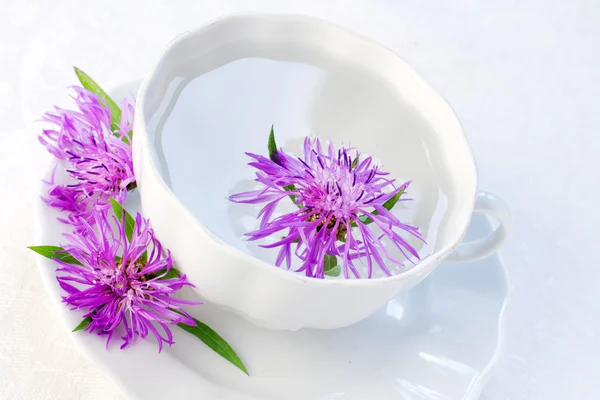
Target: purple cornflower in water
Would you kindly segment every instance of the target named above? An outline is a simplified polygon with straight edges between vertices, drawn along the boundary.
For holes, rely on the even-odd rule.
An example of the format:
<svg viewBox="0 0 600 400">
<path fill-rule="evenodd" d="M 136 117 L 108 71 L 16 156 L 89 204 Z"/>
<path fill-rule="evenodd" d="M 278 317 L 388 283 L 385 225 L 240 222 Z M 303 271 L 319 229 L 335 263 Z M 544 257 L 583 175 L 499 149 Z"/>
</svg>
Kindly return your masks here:
<svg viewBox="0 0 600 400">
<path fill-rule="evenodd" d="M 57 259 L 57 279 L 62 289 L 66 291 L 63 301 L 73 309 L 84 309 L 91 320 L 85 330 L 107 336 L 107 348 L 118 327 L 124 332 L 122 348 L 129 346 L 139 338 L 145 338 L 150 332 L 157 338 L 160 352 L 164 343 L 170 345 L 174 343 L 169 326 L 180 323 L 195 326 L 195 320 L 180 307 L 184 305 L 195 305 L 200 303 L 173 298 L 173 294 L 185 286 L 193 286 L 184 275 L 172 274 L 173 262 L 169 251 L 164 254 L 160 242 L 156 239 L 148 221 L 143 219 L 139 213 L 135 217 L 135 227 L 129 240 L 126 234 L 125 219 L 113 218 L 118 228 L 114 231 L 105 212 L 94 210 L 90 213 L 95 223 L 91 224 L 84 218 L 71 216 L 71 223 L 76 224 L 83 234 L 63 235 L 70 241 L 62 247 L 82 265 L 70 264 Z"/>
<path fill-rule="evenodd" d="M 55 107 L 54 112 L 46 113 L 42 120 L 52 125 L 52 128 L 44 129 L 38 139 L 50 153 L 67 164 L 66 170 L 74 182 L 60 187 L 51 180 L 48 196 L 45 200 L 47 204 L 84 217 L 91 222 L 90 210 L 96 207 L 107 210 L 110 206 L 109 197 L 113 197 L 122 203 L 126 196 L 127 190 L 134 188 L 136 184 L 132 166 L 131 131 L 133 124 L 133 106 L 124 99 L 122 106 L 122 117 L 117 129 L 111 130 L 111 114 L 109 108 L 102 99 L 93 93 L 80 87 L 73 87 L 75 94 L 73 98 L 79 111 L 68 110 Z"/>
<path fill-rule="evenodd" d="M 256 179 L 263 187 L 259 189 L 230 196 L 231 202 L 251 204 L 266 204 L 257 215 L 260 220 L 259 229 L 247 234 L 250 240 L 258 240 L 287 230 L 285 237 L 271 244 L 260 246 L 267 248 L 280 248 L 275 264 L 280 267 L 286 261 L 287 269 L 291 268 L 292 251 L 303 262 L 297 271 L 305 273 L 308 277 L 324 278 L 325 255 L 340 257 L 345 278 L 352 274 L 357 278 L 361 278 L 355 264 L 358 259 L 366 259 L 367 275 L 371 279 L 375 263 L 387 276 L 391 275 L 385 261 L 400 265 L 403 263 L 390 255 L 382 239 L 386 238 L 409 260 L 413 257 L 419 260 L 419 255 L 415 249 L 400 233 L 411 235 L 423 241 L 418 229 L 402 222 L 384 206 L 385 202 L 404 192 L 411 182 L 396 186 L 394 180 L 387 178 L 388 173 L 381 171 L 371 157 L 360 156 L 354 149 L 342 147 L 338 149 L 331 143 L 324 149 L 319 138 L 304 140 L 304 157 L 296 157 L 280 150 L 271 155 L 271 159 L 255 154 L 245 153 L 254 160 L 248 164 L 257 169 Z M 273 214 L 280 201 L 290 196 L 299 208 L 294 211 L 277 217 Z M 371 222 L 377 227 L 378 234 L 370 226 Z"/>
</svg>

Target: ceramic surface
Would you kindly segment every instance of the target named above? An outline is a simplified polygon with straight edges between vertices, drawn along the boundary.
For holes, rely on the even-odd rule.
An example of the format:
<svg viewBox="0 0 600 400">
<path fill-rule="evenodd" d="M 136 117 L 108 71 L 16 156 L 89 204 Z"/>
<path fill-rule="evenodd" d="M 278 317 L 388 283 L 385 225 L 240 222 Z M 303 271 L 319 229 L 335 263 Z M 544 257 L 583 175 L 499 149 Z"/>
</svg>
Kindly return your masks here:
<svg viewBox="0 0 600 400">
<path fill-rule="evenodd" d="M 504 311 L 508 298 L 505 270 L 497 255 L 478 262 L 443 265 L 417 287 L 394 298 L 369 318 L 350 327 L 336 330 L 303 330 L 296 332 L 264 330 L 231 313 L 207 304 L 191 308 L 192 315 L 213 327 L 235 348 L 252 376 L 246 376 L 187 333 L 174 328 L 175 345 L 158 354 L 156 344 L 153 340 L 143 341 L 124 351 L 120 351 L 116 342 L 106 351 L 104 338 L 82 332 L 70 333 L 82 318 L 82 313 L 68 310 L 60 300 L 62 292 L 55 278 L 55 262 L 37 256 L 41 275 L 53 301 L 64 320 L 66 330 L 87 356 L 132 400 L 165 399 L 190 399 L 190 393 L 199 398 L 237 400 L 362 400 L 366 399 L 439 400 L 473 400 L 477 398 L 497 360 L 501 348 Z M 59 244 L 67 227 L 55 219 L 60 214 L 38 200 L 36 206 L 36 244 Z M 473 218 L 467 237 L 475 238 L 490 232 L 491 228 L 485 217 L 478 215 Z M 127 200 L 126 208 L 132 212 L 140 209 L 139 199 L 134 192 Z M 185 297 L 198 299 L 193 292 L 187 291 Z M 42 186 L 40 194 L 45 194 L 46 187 Z"/>
<path fill-rule="evenodd" d="M 497 250 L 503 241 L 509 221 L 508 209 L 499 199 L 484 194 L 475 203 L 477 187 L 475 163 L 458 120 L 444 99 L 399 57 L 384 48 L 324 21 L 306 17 L 250 14 L 229 17 L 179 36 L 169 45 L 140 89 L 137 100 L 134 145 L 134 164 L 144 215 L 151 219 L 159 238 L 171 249 L 181 269 L 197 284 L 197 290 L 206 300 L 236 312 L 256 324 L 272 329 L 335 328 L 347 326 L 372 314 L 399 292 L 408 289 L 422 280 L 457 246 L 465 232 L 474 208 L 495 215 L 502 222 L 495 234 L 463 247 L 454 258 L 463 260 L 484 257 Z M 394 277 L 368 280 L 314 280 L 273 267 L 274 253 L 259 252 L 257 247 L 248 246 L 241 234 L 255 227 L 254 213 L 227 204 L 226 196 L 250 184 L 253 176 L 243 152 L 266 152 L 266 135 L 271 124 L 275 122 L 281 146 L 294 150 L 306 134 L 317 133 L 331 138 L 335 143 L 348 142 L 384 161 L 392 176 L 414 180 L 409 193 L 417 199 L 412 212 L 400 210 L 405 221 L 421 226 L 429 247 L 419 249 L 422 259 L 415 267 L 398 271 Z"/>
</svg>

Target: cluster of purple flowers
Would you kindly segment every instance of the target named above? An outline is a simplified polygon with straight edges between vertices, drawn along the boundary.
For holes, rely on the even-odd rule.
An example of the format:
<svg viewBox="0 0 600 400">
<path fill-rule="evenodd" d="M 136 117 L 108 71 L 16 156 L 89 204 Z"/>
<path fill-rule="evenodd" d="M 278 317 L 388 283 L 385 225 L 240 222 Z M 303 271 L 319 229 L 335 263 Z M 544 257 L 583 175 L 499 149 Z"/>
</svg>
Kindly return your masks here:
<svg viewBox="0 0 600 400">
<path fill-rule="evenodd" d="M 133 121 L 133 106 L 124 99 L 122 106 L 122 117 L 116 128 L 111 123 L 111 111 L 102 98 L 81 87 L 73 87 L 77 111 L 58 108 L 43 117 L 43 121 L 51 125 L 39 137 L 40 142 L 63 164 L 71 181 L 65 185 L 56 183 L 53 172 L 45 202 L 50 206 L 57 207 L 68 215 L 60 220 L 71 225 L 73 233 L 64 235 L 68 242 L 62 246 L 63 252 L 69 254 L 71 258 L 53 257 L 59 265 L 57 269 L 57 280 L 66 294 L 62 299 L 69 307 L 85 311 L 85 330 L 107 336 L 107 347 L 116 331 L 122 332 L 123 348 L 152 333 L 157 339 L 160 351 L 164 343 L 170 345 L 174 342 L 169 326 L 175 324 L 196 325 L 192 317 L 180 307 L 197 303 L 178 299 L 171 296 L 184 286 L 193 286 L 184 275 L 180 275 L 174 268 L 170 252 L 162 248 L 149 224 L 139 213 L 134 217 L 135 224 L 130 234 L 126 233 L 126 214 L 111 217 L 111 197 L 121 204 L 126 199 L 127 191 L 135 187 L 130 144 Z"/>
</svg>

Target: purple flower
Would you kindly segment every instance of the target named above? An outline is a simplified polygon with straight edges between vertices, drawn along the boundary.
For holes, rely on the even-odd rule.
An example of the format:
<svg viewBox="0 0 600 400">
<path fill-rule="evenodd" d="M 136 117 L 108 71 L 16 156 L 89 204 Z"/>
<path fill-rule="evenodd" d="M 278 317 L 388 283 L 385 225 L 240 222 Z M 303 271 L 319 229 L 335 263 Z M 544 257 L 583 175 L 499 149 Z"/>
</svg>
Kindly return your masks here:
<svg viewBox="0 0 600 400">
<path fill-rule="evenodd" d="M 91 320 L 86 330 L 107 336 L 107 348 L 118 326 L 124 331 L 122 349 L 133 343 L 140 337 L 145 338 L 150 332 L 157 338 L 160 352 L 164 343 L 174 344 L 169 325 L 181 323 L 196 326 L 194 320 L 180 306 L 200 304 L 171 297 L 184 286 L 193 286 L 184 275 L 178 276 L 172 272 L 173 262 L 169 251 L 164 255 L 160 242 L 156 239 L 148 221 L 137 214 L 131 240 L 127 239 L 124 217 L 122 221 L 112 217 L 118 228 L 115 233 L 105 212 L 92 210 L 93 225 L 83 218 L 71 216 L 71 222 L 78 225 L 81 234 L 65 235 L 69 242 L 62 247 L 82 265 L 69 264 L 57 259 L 57 279 L 61 287 L 68 294 L 62 298 L 72 309 L 83 309 Z"/>
<path fill-rule="evenodd" d="M 44 130 L 38 139 L 52 155 L 68 164 L 67 173 L 75 180 L 72 184 L 58 185 L 51 181 L 48 197 L 44 199 L 47 204 L 82 216 L 91 222 L 90 211 L 94 208 L 109 209 L 109 197 L 113 197 L 122 203 L 126 196 L 127 190 L 135 187 L 135 179 L 133 171 L 131 149 L 131 131 L 133 123 L 133 106 L 124 100 L 122 104 L 122 116 L 118 129 L 111 130 L 111 113 L 104 101 L 95 94 L 80 87 L 72 87 L 75 93 L 73 97 L 79 111 L 66 110 L 56 107 L 54 112 L 47 113 L 42 120 L 54 126 Z"/>
<path fill-rule="evenodd" d="M 393 214 L 384 207 L 384 203 L 407 188 L 410 182 L 397 186 L 373 161 L 371 157 L 363 157 L 353 149 L 343 147 L 337 150 L 331 142 L 324 150 L 318 138 L 304 140 L 304 154 L 302 158 L 287 154 L 281 150 L 271 155 L 271 159 L 255 154 L 246 153 L 254 160 L 248 164 L 257 169 L 256 180 L 262 187 L 258 190 L 231 195 L 230 200 L 237 203 L 266 204 L 257 215 L 260 220 L 259 229 L 247 234 L 250 240 L 258 240 L 286 230 L 285 238 L 261 247 L 280 248 L 275 264 L 279 266 L 285 261 L 288 269 L 291 268 L 292 251 L 303 263 L 296 271 L 303 271 L 309 277 L 324 278 L 324 255 L 340 257 L 345 278 L 352 274 L 357 278 L 361 277 L 355 264 L 358 259 L 366 259 L 368 278 L 372 277 L 374 263 L 387 275 L 391 275 L 385 261 L 402 266 L 402 261 L 392 258 L 382 240 L 385 236 L 409 261 L 411 255 L 419 259 L 418 253 L 400 233 L 408 234 L 423 240 L 417 228 L 403 223 Z M 299 209 L 274 218 L 274 212 L 280 200 L 292 197 Z M 370 228 L 374 225 L 378 233 Z"/>
</svg>

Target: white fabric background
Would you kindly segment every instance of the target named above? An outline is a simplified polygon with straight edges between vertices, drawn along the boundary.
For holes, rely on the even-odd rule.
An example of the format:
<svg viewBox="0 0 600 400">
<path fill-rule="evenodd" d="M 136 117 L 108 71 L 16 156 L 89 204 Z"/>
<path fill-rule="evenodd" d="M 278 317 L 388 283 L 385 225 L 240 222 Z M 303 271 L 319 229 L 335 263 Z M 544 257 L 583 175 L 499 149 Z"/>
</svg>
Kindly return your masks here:
<svg viewBox="0 0 600 400">
<path fill-rule="evenodd" d="M 503 196 L 511 206 L 515 220 L 514 231 L 502 254 L 509 273 L 513 297 L 507 315 L 505 352 L 495 375 L 482 395 L 482 400 L 532 399 L 600 399 L 600 259 L 598 255 L 600 147 L 600 3 L 596 1 L 511 0 L 301 1 L 87 1 L 1 0 L 0 9 L 0 245 L 0 399 L 104 399 L 123 399 L 116 389 L 73 345 L 41 284 L 32 254 L 25 247 L 33 242 L 32 202 L 47 156 L 35 140 L 40 127 L 34 121 L 54 104 L 68 105 L 65 87 L 76 82 L 71 66 L 80 66 L 106 87 L 144 75 L 160 49 L 176 34 L 231 11 L 292 11 L 321 16 L 385 44 L 406 59 L 450 101 L 464 125 L 479 166 L 480 186 Z"/>
</svg>

